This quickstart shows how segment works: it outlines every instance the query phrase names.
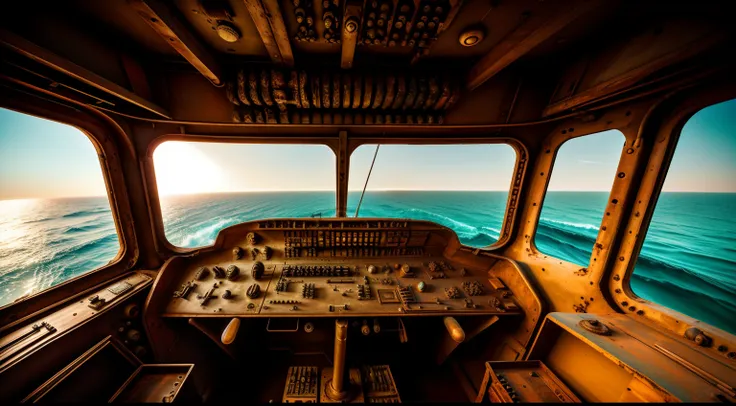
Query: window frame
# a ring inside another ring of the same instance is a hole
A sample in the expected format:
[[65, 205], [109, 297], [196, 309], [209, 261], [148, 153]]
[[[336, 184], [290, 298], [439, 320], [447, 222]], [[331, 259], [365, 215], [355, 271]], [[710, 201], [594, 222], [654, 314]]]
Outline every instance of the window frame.
[[[608, 281], [608, 291], [616, 308], [623, 313], [660, 325], [681, 336], [689, 327], [697, 327], [706, 331], [708, 336], [714, 339], [710, 349], [715, 350], [721, 343], [733, 348], [733, 336], [725, 331], [658, 303], [640, 297], [631, 289], [630, 281], [640, 254], [679, 140], [682, 130], [687, 122], [698, 112], [713, 105], [736, 98], [736, 86], [721, 86], [714, 85], [682, 92], [661, 105], [655, 106], [653, 113], [641, 125], [640, 133], [649, 130], [650, 138], [657, 139], [649, 154], [641, 164], [641, 169], [647, 169], [641, 178], [633, 200], [634, 206], [627, 217], [621, 224], [622, 241], [616, 255], [619, 260], [614, 262]], [[725, 357], [727, 353], [718, 351], [719, 355]]]
[[[509, 186], [499, 238], [495, 243], [485, 247], [473, 247], [462, 244], [460, 245], [470, 250], [495, 251], [503, 249], [513, 240], [514, 235], [513, 228], [516, 221], [524, 178], [528, 162], [528, 154], [526, 146], [517, 139], [505, 137], [494, 137], [464, 138], [460, 141], [456, 138], [439, 137], [435, 138], [395, 138], [387, 139], [366, 137], [348, 139], [347, 162], [347, 172], [349, 178], [350, 168], [350, 162], [353, 152], [362, 146], [379, 144], [384, 145], [475, 145], [502, 144], [510, 146], [515, 151], [515, 161]], [[344, 206], [347, 207], [347, 191], [346, 189]]]
[[88, 271], [43, 290], [14, 301], [0, 307], [0, 332], [17, 325], [39, 313], [78, 299], [101, 284], [111, 280], [127, 272], [132, 264], [136, 263], [139, 257], [139, 252], [133, 222], [121, 220], [131, 217], [131, 209], [121, 156], [129, 151], [122, 152], [116, 139], [125, 135], [120, 128], [94, 115], [78, 110], [64, 110], [45, 101], [20, 96], [12, 100], [1, 100], [0, 107], [19, 113], [73, 127], [89, 139], [96, 151], [105, 187], [108, 202], [119, 243], [118, 253], [104, 265]]
[[[180, 247], [171, 243], [166, 236], [161, 205], [161, 200], [158, 190], [155, 174], [155, 168], [153, 158], [153, 154], [157, 147], [165, 142], [172, 141], [199, 143], [241, 144], [318, 145], [324, 145], [334, 154], [336, 163], [335, 174], [336, 180], [339, 176], [338, 140], [333, 138], [268, 137], [218, 136], [173, 134], [168, 134], [157, 138], [149, 143], [143, 160], [145, 188], [149, 201], [150, 214], [154, 236], [154, 244], [158, 252], [167, 251], [174, 254], [185, 254], [194, 252], [210, 246], [202, 246], [190, 248]], [[340, 197], [336, 187], [335, 191], [336, 203], [336, 215]]]
[[[623, 136], [624, 140], [621, 150], [616, 171], [613, 175], [614, 179], [612, 186], [607, 199], [608, 204], [602, 208], [601, 224], [598, 229], [598, 233], [596, 237], [596, 243], [600, 243], [601, 238], [604, 231], [608, 230], [610, 221], [607, 221], [607, 217], [611, 217], [609, 207], [613, 199], [622, 200], [613, 196], [622, 193], [614, 193], [614, 190], [623, 190], [617, 184], [622, 178], [618, 174], [627, 172], [622, 170], [622, 156], [626, 155], [626, 146], [630, 144], [630, 139], [622, 129], [618, 128], [608, 128], [600, 130], [580, 132], [576, 134], [569, 130], [575, 127], [562, 126], [565, 127], [552, 134], [554, 135], [543, 144], [544, 155], [551, 155], [551, 160], [545, 171], [539, 174], [545, 181], [534, 223], [533, 231], [530, 237], [530, 244], [531, 248], [536, 254], [545, 258], [557, 258], [541, 251], [536, 245], [536, 238], [540, 220], [544, 207], [545, 200], [549, 191], [549, 184], [553, 176], [559, 150], [569, 141], [576, 139], [594, 135], [613, 130], [617, 131]], [[595, 254], [595, 244], [591, 249], [587, 265], [581, 265], [560, 259], [561, 263], [566, 263], [578, 268], [583, 267], [589, 269], [596, 265], [598, 257]]]

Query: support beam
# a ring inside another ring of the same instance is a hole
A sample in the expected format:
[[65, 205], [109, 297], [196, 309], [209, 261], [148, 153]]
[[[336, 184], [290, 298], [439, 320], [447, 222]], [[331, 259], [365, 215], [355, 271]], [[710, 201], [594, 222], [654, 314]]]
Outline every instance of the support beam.
[[218, 87], [223, 85], [221, 69], [215, 58], [207, 49], [170, 10], [169, 6], [158, 0], [128, 0], [130, 5], [134, 8], [142, 19], [150, 26], [170, 45], [205, 77]]
[[348, 149], [348, 135], [347, 131], [340, 131], [339, 136], [338, 149], [336, 155], [336, 169], [338, 176], [337, 175], [336, 196], [336, 217], [347, 217], [348, 183], [350, 156]]
[[171, 118], [168, 112], [140, 95], [132, 92], [76, 64], [9, 31], [0, 29], [0, 45], [73, 78], [123, 100], [167, 119]]
[[[278, 10], [278, 2], [271, 0], [265, 1], [268, 11], [260, 0], [243, 0], [257, 29], [267, 51], [272, 61], [277, 64], [289, 64], [282, 54], [281, 47], [285, 46], [288, 51], [288, 58], [290, 62], [293, 67], [293, 57], [290, 46], [288, 42], [288, 37], [280, 10], [277, 13], [276, 19], [270, 11], [274, 9]], [[277, 29], [276, 34], [281, 36], [282, 40], [277, 40], [272, 27], [272, 19], [276, 20], [275, 25]], [[278, 32], [283, 27], [283, 33]]]
[[599, 0], [578, 0], [574, 2], [558, 2], [557, 6], [550, 9], [549, 14], [533, 13], [516, 29], [508, 35], [477, 63], [471, 70], [467, 78], [467, 89], [472, 90], [478, 87], [506, 67], [526, 54], [540, 44], [561, 31], [575, 20], [598, 7], [603, 3]]
[[266, 0], [264, 3], [270, 23], [272, 33], [277, 44], [284, 65], [288, 67], [294, 67], [294, 59], [290, 44], [288, 31], [287, 31], [278, 1], [272, 1]]
[[341, 64], [341, 69], [348, 69], [352, 68], [358, 36], [360, 31], [360, 24], [362, 12], [362, 2], [348, 0], [345, 6], [345, 10], [343, 18], [343, 22]]

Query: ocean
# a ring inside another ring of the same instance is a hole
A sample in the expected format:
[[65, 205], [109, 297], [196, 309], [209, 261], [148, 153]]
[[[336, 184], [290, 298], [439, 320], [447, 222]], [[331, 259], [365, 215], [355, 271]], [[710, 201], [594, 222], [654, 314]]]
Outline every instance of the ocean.
[[[736, 220], [731, 212], [736, 206], [736, 194], [688, 193], [663, 193], [660, 198], [641, 253], [631, 280], [632, 289], [640, 296], [736, 334]], [[37, 292], [103, 265], [116, 256], [119, 244], [106, 197], [0, 201], [0, 305], [5, 305], [19, 297]], [[162, 202], [166, 237], [171, 243], [183, 247], [211, 245], [220, 229], [257, 218], [335, 216], [335, 192], [260, 192], [163, 197]], [[498, 238], [507, 197], [506, 192], [439, 192], [387, 191], [366, 193], [360, 211], [360, 217], [387, 217], [429, 220], [453, 228], [464, 244], [480, 247], [491, 244]], [[549, 192], [544, 203], [535, 243], [542, 253], [587, 267], [608, 196], [608, 192]], [[350, 192], [347, 215], [354, 216], [360, 192]]]

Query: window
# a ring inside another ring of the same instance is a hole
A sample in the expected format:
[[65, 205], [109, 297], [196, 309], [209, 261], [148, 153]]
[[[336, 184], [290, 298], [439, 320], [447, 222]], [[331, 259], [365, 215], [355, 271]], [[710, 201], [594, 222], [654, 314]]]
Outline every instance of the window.
[[736, 189], [736, 99], [703, 109], [691, 117], [683, 128], [645, 239], [630, 281], [631, 288], [637, 295], [732, 333], [736, 334]]
[[558, 150], [545, 197], [535, 237], [535, 244], [540, 251], [551, 256], [583, 266], [588, 265], [614, 179], [625, 138], [619, 130], [609, 130], [568, 140]]
[[167, 141], [161, 144], [154, 151], [153, 158], [166, 238], [173, 245], [190, 248], [213, 244], [219, 231], [229, 226], [257, 219], [293, 217], [335, 217], [335, 154], [325, 145], [287, 145], [212, 143]]
[[[381, 145], [376, 158], [358, 214], [361, 217], [379, 217], [406, 218], [432, 221], [454, 229], [463, 244], [477, 247], [484, 247], [492, 244], [498, 240], [504, 217], [516, 156], [515, 150], [507, 144], [484, 144], [480, 145]], [[376, 144], [360, 146], [351, 155], [347, 215], [354, 217], [376, 149]]]
[[97, 152], [86, 135], [72, 127], [0, 108], [0, 306], [8, 304], [100, 267], [114, 258], [119, 251], [120, 245], [110, 208]]

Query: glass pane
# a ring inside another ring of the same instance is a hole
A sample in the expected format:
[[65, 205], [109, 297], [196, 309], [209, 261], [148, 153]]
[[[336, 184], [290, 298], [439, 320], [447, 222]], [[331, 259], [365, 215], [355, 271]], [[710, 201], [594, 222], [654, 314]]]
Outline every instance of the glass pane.
[[630, 281], [631, 288], [639, 296], [675, 310], [730, 332], [736, 335], [736, 220], [734, 214], [736, 200], [736, 99], [703, 109], [692, 117], [684, 126], [640, 254]]
[[88, 137], [76, 128], [4, 109], [0, 109], [0, 306], [13, 302], [105, 265], [119, 253], [120, 245], [111, 212], [97, 152]]
[[[506, 144], [484, 144], [480, 145], [381, 145], [366, 190], [358, 215], [364, 217], [406, 218], [432, 221], [454, 229], [463, 244], [477, 247], [485, 247], [497, 241], [503, 221], [516, 157], [515, 149]], [[352, 153], [350, 164], [348, 216], [354, 216], [376, 149], [375, 145], [362, 145]]]
[[335, 217], [335, 156], [331, 149], [323, 145], [286, 145], [210, 143], [169, 141], [157, 146], [153, 157], [166, 238], [173, 245], [190, 248], [213, 244], [219, 231], [229, 226], [256, 219], [294, 217]]
[[588, 265], [615, 176], [625, 138], [619, 130], [610, 130], [604, 132], [578, 137], [565, 142], [558, 150], [542, 209], [535, 237], [535, 245], [542, 253], [583, 266]]

